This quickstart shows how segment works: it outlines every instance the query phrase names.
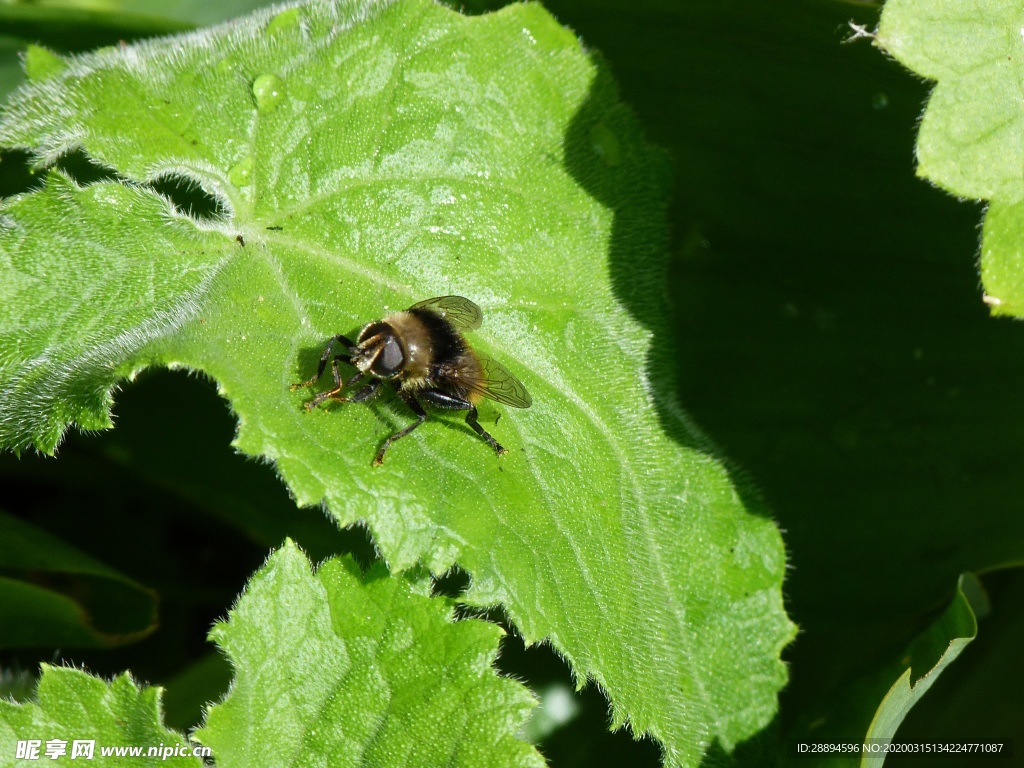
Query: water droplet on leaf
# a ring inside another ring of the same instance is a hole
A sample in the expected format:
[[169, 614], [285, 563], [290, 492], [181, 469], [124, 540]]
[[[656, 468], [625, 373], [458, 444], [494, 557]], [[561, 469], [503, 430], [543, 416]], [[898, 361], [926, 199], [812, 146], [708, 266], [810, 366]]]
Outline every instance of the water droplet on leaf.
[[231, 57], [224, 57], [217, 62], [215, 69], [219, 75], [224, 76], [238, 72], [237, 62]]
[[228, 177], [230, 182], [236, 187], [244, 187], [251, 183], [251, 177], [253, 166], [253, 159], [250, 155], [238, 163], [229, 170]]
[[527, 23], [521, 28], [521, 32], [531, 44], [545, 51], [552, 51], [561, 49], [572, 48], [578, 45], [576, 37], [570, 30], [560, 25], [542, 11], [532, 9], [522, 14], [521, 19]]
[[274, 74], [264, 74], [257, 77], [253, 83], [252, 90], [258, 111], [269, 113], [274, 110], [284, 98], [285, 88], [283, 80]]
[[296, 28], [300, 21], [300, 12], [298, 8], [291, 8], [276, 15], [270, 22], [267, 28], [267, 32], [272, 35], [278, 34]]

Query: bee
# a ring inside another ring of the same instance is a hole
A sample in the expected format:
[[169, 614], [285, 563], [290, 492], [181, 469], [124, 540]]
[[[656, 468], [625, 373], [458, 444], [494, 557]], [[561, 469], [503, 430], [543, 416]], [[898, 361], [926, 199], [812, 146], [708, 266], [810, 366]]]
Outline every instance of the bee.
[[[413, 431], [428, 418], [424, 404], [441, 409], [467, 411], [465, 422], [500, 455], [508, 452], [479, 424], [477, 404], [483, 397], [517, 408], [529, 408], [533, 400], [523, 384], [500, 363], [470, 347], [462, 333], [478, 328], [483, 320], [480, 308], [470, 300], [459, 296], [442, 296], [419, 302], [405, 310], [392, 313], [363, 327], [355, 342], [343, 335], [334, 336], [325, 347], [315, 377], [291, 387], [292, 391], [313, 385], [323, 374], [331, 357], [334, 387], [313, 397], [304, 406], [311, 411], [327, 400], [343, 402], [366, 402], [375, 396], [383, 383], [388, 382], [417, 417], [415, 422], [387, 438], [373, 460], [373, 466], [380, 466], [390, 445]], [[357, 371], [347, 382], [342, 379], [339, 363], [353, 366]], [[359, 384], [364, 386], [345, 396], [343, 391]], [[341, 345], [346, 351], [334, 355], [335, 345]]]

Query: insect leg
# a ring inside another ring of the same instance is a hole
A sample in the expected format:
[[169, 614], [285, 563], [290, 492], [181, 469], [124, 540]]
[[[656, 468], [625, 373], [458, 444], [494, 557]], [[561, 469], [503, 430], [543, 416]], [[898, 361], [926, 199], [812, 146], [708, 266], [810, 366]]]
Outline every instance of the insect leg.
[[452, 410], [467, 410], [466, 423], [492, 446], [499, 455], [508, 452], [478, 423], [478, 414], [476, 406], [468, 400], [437, 389], [427, 389], [420, 392], [423, 399], [439, 407]]
[[477, 408], [472, 405], [466, 417], [466, 422], [495, 449], [496, 453], [499, 455], [507, 453], [507, 449], [500, 445], [479, 423], [477, 419], [478, 415]]
[[[352, 341], [343, 335], [337, 335], [329, 341], [324, 350], [319, 363], [316, 375], [309, 380], [301, 383], [290, 386], [290, 391], [309, 386], [313, 384], [322, 376], [332, 352], [335, 344], [344, 344], [347, 349], [351, 349], [355, 345]], [[335, 361], [342, 360], [349, 363], [349, 356], [345, 354], [340, 354], [335, 356]]]
[[[338, 363], [341, 360], [347, 363], [351, 361], [348, 355], [335, 355], [332, 365], [332, 374], [335, 387], [329, 391], [316, 396], [307, 407], [311, 409], [328, 398], [341, 399], [334, 396], [342, 390], [347, 385], [343, 382]], [[359, 372], [347, 384], [352, 384], [356, 383], [363, 378], [363, 373]]]
[[400, 391], [399, 394], [406, 403], [418, 417], [414, 423], [387, 438], [375, 457], [372, 463], [373, 466], [378, 466], [382, 464], [384, 456], [391, 444], [410, 433], [427, 419], [427, 414], [421, 405], [414, 396], [410, 393]]
[[340, 396], [339, 393], [345, 388], [360, 383], [366, 376], [366, 372], [358, 372], [347, 382], [343, 382], [337, 364], [337, 360], [334, 361], [333, 368], [335, 388], [318, 394], [306, 404], [306, 408], [311, 411], [326, 400], [330, 399], [342, 402], [362, 402], [372, 397], [381, 383], [381, 379], [375, 379], [351, 396]]
[[[382, 379], [375, 379], [350, 396], [337, 399], [347, 402], [361, 403], [372, 398], [383, 381]], [[345, 386], [350, 386], [362, 380], [366, 374], [362, 372], [353, 377]]]
[[[343, 400], [346, 398], [337, 397], [338, 393], [346, 386], [342, 379], [337, 360], [341, 359], [348, 362], [347, 356], [337, 355], [332, 363], [332, 372], [335, 385], [333, 389], [318, 394], [306, 403], [307, 410], [311, 411], [327, 399]], [[352, 377], [349, 383], [356, 383], [362, 378], [363, 374], [361, 372]]]

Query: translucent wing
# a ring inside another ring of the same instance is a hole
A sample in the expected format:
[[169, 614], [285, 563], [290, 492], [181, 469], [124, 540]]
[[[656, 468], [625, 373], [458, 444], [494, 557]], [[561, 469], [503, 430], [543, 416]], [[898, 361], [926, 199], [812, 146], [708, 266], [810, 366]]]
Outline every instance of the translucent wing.
[[527, 408], [531, 406], [532, 399], [525, 387], [515, 376], [499, 363], [490, 357], [479, 352], [473, 351], [480, 365], [479, 378], [466, 382], [468, 389], [492, 400], [517, 408]]
[[482, 314], [480, 308], [470, 300], [459, 296], [443, 296], [425, 300], [413, 305], [410, 309], [428, 309], [440, 315], [446, 319], [458, 330], [473, 330], [480, 327], [482, 320]]

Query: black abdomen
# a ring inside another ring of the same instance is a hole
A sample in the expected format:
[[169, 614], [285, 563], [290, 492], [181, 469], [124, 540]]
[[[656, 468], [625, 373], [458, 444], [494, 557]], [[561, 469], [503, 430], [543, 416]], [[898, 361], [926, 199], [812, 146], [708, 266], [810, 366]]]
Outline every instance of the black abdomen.
[[414, 308], [407, 311], [417, 318], [424, 326], [431, 343], [431, 369], [435, 370], [439, 366], [452, 363], [458, 359], [466, 349], [466, 345], [460, 334], [452, 326], [450, 322], [435, 312], [425, 308]]

